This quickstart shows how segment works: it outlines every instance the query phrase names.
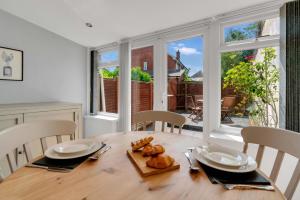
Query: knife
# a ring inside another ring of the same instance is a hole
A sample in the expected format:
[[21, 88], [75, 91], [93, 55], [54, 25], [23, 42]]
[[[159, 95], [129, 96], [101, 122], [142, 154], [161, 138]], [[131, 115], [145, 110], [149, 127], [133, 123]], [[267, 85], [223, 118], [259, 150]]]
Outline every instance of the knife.
[[49, 171], [62, 172], [70, 172], [71, 170], [72, 169], [57, 167], [51, 167], [39, 165], [34, 164], [30, 163], [24, 166], [31, 168], [36, 168], [45, 169]]
[[213, 178], [214, 181], [219, 184], [223, 186], [224, 189], [229, 190], [238, 189], [242, 190], [251, 189], [255, 189], [262, 190], [273, 191], [275, 190], [273, 186], [271, 185], [257, 185], [241, 184], [225, 184], [218, 180], [219, 179]]
[[97, 156], [104, 147], [108, 145], [103, 142], [101, 142], [101, 146], [95, 153], [88, 157], [90, 158], [94, 158], [99, 157]]

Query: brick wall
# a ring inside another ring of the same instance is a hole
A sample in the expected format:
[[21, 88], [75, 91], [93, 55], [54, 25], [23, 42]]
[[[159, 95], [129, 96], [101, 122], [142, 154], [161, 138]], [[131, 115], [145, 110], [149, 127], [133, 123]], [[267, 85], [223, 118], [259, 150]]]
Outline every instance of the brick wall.
[[[148, 46], [150, 47], [145, 47], [132, 50], [131, 57], [131, 63], [132, 67], [136, 67], [139, 66], [143, 71], [144, 62], [147, 62], [147, 73], [148, 71], [151, 75], [153, 71], [153, 46]], [[176, 63], [174, 59], [169, 55], [168, 56], [168, 69], [171, 70], [175, 70], [176, 68]]]
[[168, 65], [168, 70], [170, 71], [174, 71], [176, 68], [176, 63], [172, 56], [168, 55], [167, 61]]
[[152, 72], [153, 70], [153, 46], [148, 46], [150, 47], [145, 47], [137, 49], [132, 50], [131, 59], [131, 63], [132, 67], [136, 67], [139, 66], [143, 71], [144, 62], [147, 62], [147, 71]]

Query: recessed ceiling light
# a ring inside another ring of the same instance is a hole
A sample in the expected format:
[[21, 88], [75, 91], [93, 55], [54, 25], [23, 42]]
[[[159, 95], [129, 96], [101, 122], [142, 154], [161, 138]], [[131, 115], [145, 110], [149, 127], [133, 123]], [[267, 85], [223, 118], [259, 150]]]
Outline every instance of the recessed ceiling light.
[[87, 22], [88, 23], [85, 23], [86, 26], [90, 28], [94, 27], [93, 26], [92, 24]]

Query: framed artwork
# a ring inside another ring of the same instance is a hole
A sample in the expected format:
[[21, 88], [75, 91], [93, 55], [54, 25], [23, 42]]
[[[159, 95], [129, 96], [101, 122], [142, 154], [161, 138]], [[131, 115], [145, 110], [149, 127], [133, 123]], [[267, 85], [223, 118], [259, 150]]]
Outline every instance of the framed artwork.
[[0, 47], [0, 80], [20, 81], [23, 81], [23, 51], [20, 50], [3, 47]]

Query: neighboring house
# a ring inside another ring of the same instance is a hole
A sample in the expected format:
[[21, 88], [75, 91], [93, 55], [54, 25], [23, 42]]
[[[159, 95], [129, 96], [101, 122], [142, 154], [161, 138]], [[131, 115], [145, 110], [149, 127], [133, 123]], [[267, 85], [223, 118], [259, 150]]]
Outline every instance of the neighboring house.
[[192, 81], [196, 81], [201, 82], [203, 81], [203, 74], [201, 70], [197, 72], [190, 77], [192, 80]]
[[[173, 111], [175, 111], [177, 107], [177, 95], [179, 88], [178, 88], [183, 80], [183, 76], [185, 69], [187, 69], [185, 65], [181, 62], [180, 57], [180, 53], [179, 49], [176, 53], [176, 57], [173, 56], [169, 54], [167, 55], [168, 77], [168, 110]], [[132, 64], [131, 62], [132, 67], [137, 67], [137, 66], [141, 67], [142, 70], [152, 75], [153, 77], [153, 52], [154, 54], [153, 46], [149, 46], [151, 47], [146, 47], [132, 50], [131, 60]]]
[[[149, 46], [151, 47], [146, 47], [132, 50], [132, 58], [131, 62], [132, 67], [137, 67], [137, 66], [141, 67], [142, 70], [149, 73], [149, 74], [153, 75], [153, 50], [153, 46]], [[176, 57], [174, 57], [168, 54], [167, 62], [168, 64], [168, 76], [171, 77], [180, 77], [182, 76], [185, 69], [187, 69], [185, 65], [180, 61], [180, 51], [176, 51]]]

